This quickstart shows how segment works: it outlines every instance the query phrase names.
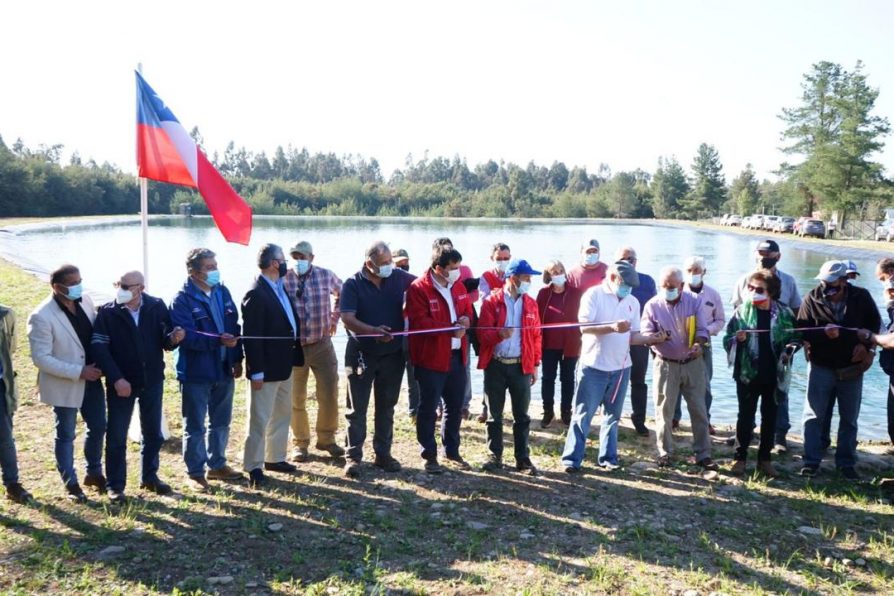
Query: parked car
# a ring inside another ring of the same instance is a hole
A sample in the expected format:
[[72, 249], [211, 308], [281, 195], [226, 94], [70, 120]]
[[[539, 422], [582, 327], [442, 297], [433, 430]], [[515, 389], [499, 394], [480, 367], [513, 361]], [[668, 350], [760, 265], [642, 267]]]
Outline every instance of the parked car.
[[826, 232], [825, 225], [821, 220], [815, 219], [808, 219], [802, 223], [798, 234], [802, 237], [813, 236], [819, 238], [824, 238]]
[[889, 208], [885, 210], [885, 219], [881, 224], [876, 227], [875, 236], [875, 240], [878, 241], [884, 240], [889, 243], [894, 237], [894, 208]]
[[782, 233], [791, 233], [793, 230], [793, 226], [796, 220], [792, 217], [786, 216], [781, 216], [777, 221], [775, 225], [775, 231]]
[[758, 230], [762, 229], [764, 215], [760, 214], [751, 214], [749, 221], [749, 229], [753, 229]]
[[770, 231], [775, 231], [775, 225], [779, 218], [780, 217], [772, 215], [768, 215], [763, 217], [762, 225], [762, 229]]
[[727, 220], [726, 219], [725, 225], [730, 226], [742, 226], [742, 217], [735, 214], [731, 214]]
[[750, 229], [751, 223], [751, 216], [744, 216], [741, 221], [741, 227], [744, 229]]
[[801, 216], [794, 222], [792, 230], [795, 235], [800, 235], [802, 227], [805, 221], [811, 218], [805, 216]]

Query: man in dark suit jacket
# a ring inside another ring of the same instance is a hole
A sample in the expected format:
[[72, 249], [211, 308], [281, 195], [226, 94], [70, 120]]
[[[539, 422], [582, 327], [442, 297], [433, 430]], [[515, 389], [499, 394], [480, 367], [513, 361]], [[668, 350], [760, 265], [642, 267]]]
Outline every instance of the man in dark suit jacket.
[[242, 301], [243, 332], [246, 337], [243, 341], [247, 365], [246, 374], [250, 384], [247, 432], [243, 460], [244, 469], [249, 473], [251, 486], [258, 488], [265, 482], [263, 470], [293, 473], [297, 468], [286, 461], [291, 412], [292, 367], [303, 365], [303, 354], [299, 341], [298, 317], [283, 285], [287, 264], [282, 247], [268, 243], [259, 252], [258, 263], [261, 273]]

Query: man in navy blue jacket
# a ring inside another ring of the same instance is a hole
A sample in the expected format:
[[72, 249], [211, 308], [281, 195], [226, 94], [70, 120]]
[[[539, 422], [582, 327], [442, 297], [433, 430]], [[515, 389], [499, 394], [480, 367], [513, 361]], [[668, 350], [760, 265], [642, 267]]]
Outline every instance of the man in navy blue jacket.
[[145, 293], [144, 278], [139, 271], [124, 273], [116, 284], [117, 295], [115, 300], [101, 306], [95, 319], [91, 341], [94, 357], [106, 376], [108, 415], [106, 449], [106, 474], [108, 495], [113, 504], [121, 504], [125, 502], [127, 434], [136, 400], [138, 400], [142, 435], [141, 456], [141, 488], [163, 495], [172, 494], [172, 488], [158, 478], [159, 452], [163, 442], [162, 429], [162, 401], [165, 365], [163, 351], [173, 349], [183, 338], [186, 332], [180, 327], [172, 328], [170, 314], [163, 301]]
[[[243, 352], [239, 338], [238, 311], [227, 288], [220, 284], [220, 276], [214, 251], [204, 248], [194, 248], [187, 254], [188, 278], [173, 300], [170, 308], [172, 323], [184, 329], [186, 334], [177, 351], [176, 365], [177, 377], [180, 382], [184, 420], [183, 453], [189, 477], [198, 489], [206, 491], [210, 488], [205, 476], [206, 464], [209, 470], [207, 478], [219, 480], [237, 480], [243, 478], [242, 473], [227, 465], [226, 452], [232, 415], [234, 380], [242, 375]], [[206, 446], [206, 417], [209, 423]]]

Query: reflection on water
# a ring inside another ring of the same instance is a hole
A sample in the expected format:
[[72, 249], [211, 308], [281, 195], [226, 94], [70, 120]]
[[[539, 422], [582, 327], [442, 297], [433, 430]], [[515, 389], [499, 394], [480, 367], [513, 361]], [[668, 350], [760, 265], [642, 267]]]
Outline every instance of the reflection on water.
[[[662, 266], [681, 263], [689, 255], [703, 255], [709, 265], [705, 281], [728, 297], [737, 278], [753, 266], [753, 237], [647, 224], [590, 223], [543, 221], [460, 221], [425, 219], [255, 217], [251, 246], [227, 245], [208, 218], [169, 218], [151, 222], [150, 231], [149, 292], [168, 301], [185, 280], [185, 254], [191, 247], [206, 246], [217, 252], [223, 280], [237, 300], [246, 292], [257, 272], [255, 260], [259, 246], [271, 241], [287, 249], [301, 239], [312, 243], [318, 265], [331, 269], [343, 279], [359, 270], [366, 246], [378, 238], [410, 252], [412, 272], [419, 274], [426, 268], [433, 238], [448, 235], [476, 275], [487, 268], [490, 247], [498, 241], [510, 245], [513, 256], [527, 259], [536, 267], [555, 257], [571, 267], [577, 260], [582, 239], [597, 238], [602, 246], [602, 261], [610, 261], [618, 247], [633, 246], [639, 255], [638, 269], [655, 276]], [[142, 268], [141, 237], [139, 225], [128, 224], [78, 226], [0, 235], [0, 251], [45, 272], [65, 261], [79, 265], [86, 287], [111, 297], [112, 283], [123, 271]], [[860, 420], [860, 438], [886, 438], [885, 408], [888, 379], [876, 365], [865, 377], [863, 403]], [[737, 407], [735, 388], [718, 338], [714, 338], [715, 360], [712, 419], [719, 424], [734, 424]], [[780, 268], [796, 277], [802, 295], [815, 285], [813, 278], [823, 261], [831, 257], [787, 244], [785, 237], [778, 237], [782, 252]], [[791, 409], [794, 431], [798, 433], [805, 386], [805, 361], [799, 355], [792, 380]], [[874, 261], [853, 259], [864, 274], [858, 283], [868, 288], [878, 302], [882, 288], [872, 275]], [[482, 387], [481, 375], [476, 371], [472, 377], [477, 409]], [[335, 343], [341, 355], [344, 344], [344, 331], [340, 330]], [[542, 286], [540, 280], [533, 280], [532, 295]], [[535, 387], [534, 398], [539, 400], [539, 388]]]

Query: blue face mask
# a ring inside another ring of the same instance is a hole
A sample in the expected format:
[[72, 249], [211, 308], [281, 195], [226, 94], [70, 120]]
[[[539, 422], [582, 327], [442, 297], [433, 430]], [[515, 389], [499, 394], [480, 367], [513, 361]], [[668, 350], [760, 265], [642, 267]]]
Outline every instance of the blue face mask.
[[392, 274], [393, 270], [393, 264], [388, 264], [379, 266], [379, 269], [376, 275], [381, 278], [388, 278]]
[[616, 295], [619, 299], [623, 299], [630, 295], [632, 291], [632, 287], [623, 283], [619, 285], [616, 291]]
[[307, 273], [310, 267], [310, 261], [303, 259], [298, 259], [295, 266], [296, 271], [299, 275], [303, 275]]
[[584, 259], [583, 261], [585, 265], [591, 266], [596, 265], [599, 261], [599, 253], [598, 252], [594, 253], [588, 253], [584, 255]]
[[679, 298], [679, 288], [672, 288], [670, 289], [664, 289], [663, 293], [665, 301], [673, 302]]
[[520, 281], [518, 287], [517, 285], [517, 290], [520, 295], [525, 294], [529, 291], [530, 287], [530, 282], [528, 281]]
[[220, 284], [220, 274], [219, 270], [208, 271], [206, 282], [209, 286], [213, 287]]
[[83, 289], [82, 283], [71, 286], [66, 286], [68, 291], [67, 298], [71, 300], [77, 300], [82, 297]]

